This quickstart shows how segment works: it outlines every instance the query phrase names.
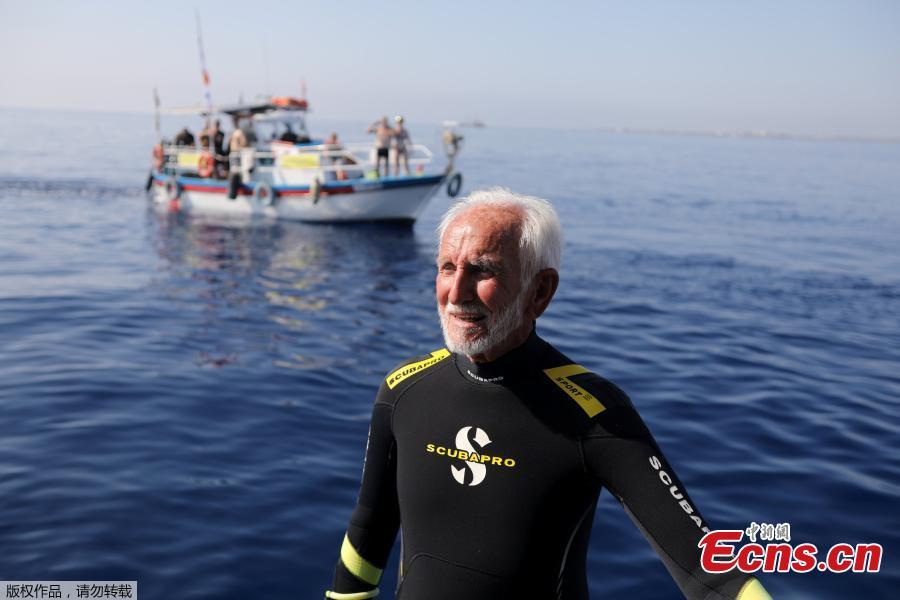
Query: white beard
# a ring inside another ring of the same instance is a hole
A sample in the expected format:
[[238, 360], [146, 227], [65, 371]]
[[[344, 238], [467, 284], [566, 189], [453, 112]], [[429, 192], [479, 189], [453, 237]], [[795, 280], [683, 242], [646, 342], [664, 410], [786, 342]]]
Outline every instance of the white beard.
[[[500, 346], [520, 326], [525, 303], [526, 294], [522, 294], [513, 303], [495, 313], [489, 313], [481, 303], [468, 303], [460, 305], [449, 303], [442, 309], [439, 305], [438, 310], [445, 344], [451, 352], [470, 356], [483, 354]], [[449, 321], [451, 312], [475, 313], [486, 318], [470, 328], [462, 331], [454, 325], [454, 331], [451, 335]], [[482, 326], [487, 331], [470, 340], [470, 335], [474, 335]]]

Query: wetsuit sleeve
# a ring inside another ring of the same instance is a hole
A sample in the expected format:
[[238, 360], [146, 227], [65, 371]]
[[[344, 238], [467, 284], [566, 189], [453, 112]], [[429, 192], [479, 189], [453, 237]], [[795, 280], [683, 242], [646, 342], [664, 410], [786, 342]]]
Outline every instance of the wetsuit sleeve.
[[663, 455], [648, 429], [625, 394], [605, 381], [606, 410], [597, 415], [588, 434], [582, 438], [585, 465], [620, 502], [628, 515], [654, 549], [686, 598], [693, 600], [719, 600], [739, 598], [743, 600], [772, 600], [756, 579], [737, 570], [722, 574], [710, 574], [701, 569], [698, 542], [709, 529], [672, 467]]
[[399, 525], [399, 512], [396, 488], [396, 444], [391, 428], [392, 407], [387, 387], [383, 384], [374, 406], [367, 445], [365, 462], [359, 495], [341, 548], [340, 557], [335, 568], [332, 590], [326, 592], [326, 598], [346, 600], [358, 600], [375, 597], [378, 593], [378, 585], [395, 539]]

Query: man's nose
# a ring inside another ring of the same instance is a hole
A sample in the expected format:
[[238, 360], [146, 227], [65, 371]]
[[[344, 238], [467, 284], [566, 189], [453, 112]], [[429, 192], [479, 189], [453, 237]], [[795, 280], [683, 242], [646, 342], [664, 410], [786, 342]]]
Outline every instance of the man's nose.
[[468, 269], [460, 268], [455, 271], [453, 279], [451, 283], [448, 299], [452, 304], [463, 304], [474, 300], [474, 279]]

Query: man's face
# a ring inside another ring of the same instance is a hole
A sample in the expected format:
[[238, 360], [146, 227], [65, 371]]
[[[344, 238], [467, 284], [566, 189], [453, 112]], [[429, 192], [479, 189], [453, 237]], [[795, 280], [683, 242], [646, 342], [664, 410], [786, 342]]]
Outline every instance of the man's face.
[[519, 245], [521, 213], [513, 208], [481, 206], [464, 211], [448, 226], [441, 240], [437, 261], [436, 294], [439, 314], [446, 344], [451, 351], [465, 354], [476, 360], [492, 360], [525, 341], [531, 328], [531, 319], [524, 311], [527, 299], [522, 286], [519, 253]]

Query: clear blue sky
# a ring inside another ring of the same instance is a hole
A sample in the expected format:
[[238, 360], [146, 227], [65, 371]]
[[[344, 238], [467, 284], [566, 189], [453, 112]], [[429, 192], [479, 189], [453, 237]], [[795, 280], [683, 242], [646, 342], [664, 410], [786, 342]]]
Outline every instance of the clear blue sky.
[[224, 103], [261, 93], [298, 94], [304, 77], [315, 116], [364, 119], [404, 112], [411, 121], [478, 118], [495, 125], [535, 125], [555, 127], [627, 127], [709, 130], [764, 130], [811, 134], [854, 134], [900, 136], [900, 0], [621, 1], [611, 2], [400, 1], [387, 3], [342, 1], [146, 2], [59, 2], [0, 0], [0, 105], [134, 111], [152, 110], [152, 87], [157, 86], [165, 106], [192, 105], [202, 101], [193, 7], [200, 11], [214, 101]]

